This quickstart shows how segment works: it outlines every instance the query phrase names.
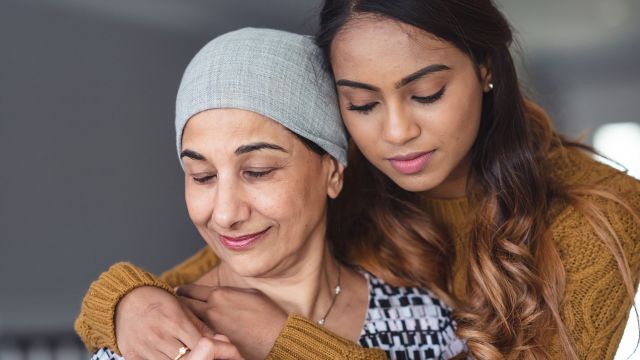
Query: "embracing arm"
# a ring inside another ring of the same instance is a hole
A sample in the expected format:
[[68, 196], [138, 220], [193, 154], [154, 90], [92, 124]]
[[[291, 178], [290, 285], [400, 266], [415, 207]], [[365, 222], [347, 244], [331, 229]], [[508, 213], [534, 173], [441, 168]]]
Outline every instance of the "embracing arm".
[[[574, 342], [579, 358], [584, 359], [613, 359], [615, 355], [624, 330], [633, 299], [629, 297], [616, 261], [610, 251], [602, 242], [584, 215], [572, 208], [567, 208], [557, 219], [552, 227], [553, 235], [564, 264], [567, 278], [565, 296], [561, 310], [561, 316]], [[595, 200], [617, 235], [629, 264], [633, 283], [637, 287], [640, 270], [640, 225], [637, 220], [629, 211], [613, 201], [591, 198]], [[636, 213], [640, 213], [640, 183], [630, 178], [619, 179], [606, 185], [614, 188], [633, 209]], [[552, 344], [551, 353], [553, 359], [560, 359], [564, 358], [557, 344]]]
[[[105, 346], [120, 354], [117, 344], [114, 321], [116, 307], [124, 296], [138, 287], [151, 286], [163, 289], [173, 294], [173, 287], [194, 282], [198, 278], [208, 271], [218, 262], [211, 249], [207, 248], [200, 251], [184, 262], [157, 278], [145, 271], [129, 263], [117, 263], [93, 282], [83, 301], [80, 314], [76, 320], [75, 329], [89, 350], [94, 351]], [[275, 341], [268, 358], [273, 359], [360, 359], [365, 360], [386, 359], [385, 353], [379, 349], [364, 349], [357, 344], [339, 337], [334, 334], [299, 316], [291, 315]]]

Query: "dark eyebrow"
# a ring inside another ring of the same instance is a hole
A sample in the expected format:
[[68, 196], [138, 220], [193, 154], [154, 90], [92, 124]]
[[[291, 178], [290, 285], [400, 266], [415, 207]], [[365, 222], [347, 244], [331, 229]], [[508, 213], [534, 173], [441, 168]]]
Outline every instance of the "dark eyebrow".
[[441, 71], [450, 70], [449, 66], [442, 64], [432, 64], [421, 69], [407, 76], [402, 79], [397, 83], [396, 83], [395, 87], [398, 88], [402, 87], [412, 82], [429, 74]]
[[188, 150], [183, 150], [180, 155], [180, 158], [187, 157], [194, 160], [198, 160], [202, 161], [207, 159], [202, 155], [194, 151], [190, 150], [186, 149]]
[[[405, 77], [395, 84], [395, 87], [398, 88], [402, 87], [412, 82], [429, 74], [441, 71], [450, 70], [449, 66], [442, 64], [432, 64], [421, 69]], [[351, 80], [341, 79], [336, 81], [336, 86], [343, 86], [367, 90], [376, 92], [381, 90], [377, 87], [369, 84], [357, 82]]]
[[336, 81], [336, 85], [361, 89], [372, 91], [379, 91], [380, 89], [374, 86], [367, 84], [353, 81], [344, 79], [343, 79]]
[[[285, 149], [275, 144], [268, 143], [264, 142], [258, 142], [239, 146], [234, 152], [236, 155], [240, 155], [255, 151], [266, 149], [281, 151], [287, 153], [288, 153]], [[203, 161], [207, 161], [206, 157], [199, 153], [192, 150], [187, 149], [182, 151], [179, 158], [187, 157], [194, 160]]]
[[254, 143], [243, 145], [239, 147], [235, 150], [235, 154], [238, 155], [244, 154], [255, 151], [266, 149], [279, 151], [287, 153], [285, 149], [275, 144], [263, 142]]

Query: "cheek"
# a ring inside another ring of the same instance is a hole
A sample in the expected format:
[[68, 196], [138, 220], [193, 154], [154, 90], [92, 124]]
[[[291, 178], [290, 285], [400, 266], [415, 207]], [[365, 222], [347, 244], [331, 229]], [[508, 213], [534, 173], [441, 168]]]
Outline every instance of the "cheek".
[[187, 184], [185, 187], [185, 200], [189, 216], [191, 220], [197, 227], [202, 226], [206, 226], [211, 216], [213, 200], [208, 192], [203, 187], [199, 187], [194, 184]]
[[436, 114], [431, 118], [436, 120], [431, 122], [430, 133], [435, 136], [435, 139], [443, 145], [456, 146], [461, 143], [466, 142], [472, 132], [473, 126], [473, 122], [470, 117], [470, 114], [463, 112], [459, 112], [453, 113], [445, 111], [441, 114]]
[[462, 96], [457, 97], [458, 101], [439, 110], [437, 114], [433, 114], [432, 119], [439, 119], [432, 123], [431, 130], [434, 135], [437, 136], [442, 144], [448, 145], [457, 148], [468, 148], [475, 141], [480, 122], [481, 106], [481, 95], [469, 93]]
[[252, 205], [253, 211], [260, 213], [264, 217], [278, 221], [285, 219], [289, 216], [290, 210], [291, 200], [288, 195], [285, 187], [284, 187], [279, 183], [276, 185], [261, 186], [252, 188], [248, 196], [248, 200]]
[[365, 120], [362, 115], [356, 115], [350, 112], [347, 114], [343, 113], [343, 117], [346, 129], [361, 152], [366, 156], [374, 151], [378, 148], [377, 143], [381, 135], [381, 129], [376, 125], [379, 123], [370, 113]]
[[309, 176], [302, 176], [298, 178], [290, 178], [286, 180], [261, 189], [257, 189], [251, 195], [254, 211], [259, 212], [263, 216], [281, 225], [281, 231], [297, 236], [306, 232], [308, 228], [312, 226], [319, 213], [324, 207], [324, 201], [326, 201], [326, 184], [324, 188], [321, 180], [317, 180], [322, 177], [318, 175], [318, 171]]
[[[301, 223], [300, 218], [300, 214], [304, 212], [304, 201], [302, 191], [298, 185], [291, 179], [282, 179], [278, 181], [271, 181], [245, 187], [246, 201], [252, 209], [251, 221], [264, 225], [270, 224], [275, 226], [281, 238], [286, 239], [290, 238], [294, 233], [296, 226]], [[278, 247], [285, 243], [279, 242]]]

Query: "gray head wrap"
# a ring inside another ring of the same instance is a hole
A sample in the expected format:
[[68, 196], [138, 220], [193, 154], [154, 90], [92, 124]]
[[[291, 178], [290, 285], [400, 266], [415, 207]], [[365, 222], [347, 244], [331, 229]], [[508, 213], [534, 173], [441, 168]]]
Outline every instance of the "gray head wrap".
[[340, 117], [333, 80], [323, 68], [321, 52], [309, 37], [277, 30], [245, 28], [215, 38], [202, 48], [191, 61], [184, 74], [177, 94], [175, 124], [178, 153], [180, 153], [183, 130], [189, 118], [204, 110], [220, 108], [233, 108], [251, 111], [273, 119], [295, 133], [315, 143], [346, 166], [347, 136]]

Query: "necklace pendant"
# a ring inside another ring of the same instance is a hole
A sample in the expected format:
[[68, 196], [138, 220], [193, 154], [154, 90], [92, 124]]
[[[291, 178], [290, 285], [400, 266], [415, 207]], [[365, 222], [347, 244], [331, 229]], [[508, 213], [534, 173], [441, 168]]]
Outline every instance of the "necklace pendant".
[[325, 318], [323, 318], [317, 321], [318, 325], [323, 326], [324, 326], [325, 320]]

